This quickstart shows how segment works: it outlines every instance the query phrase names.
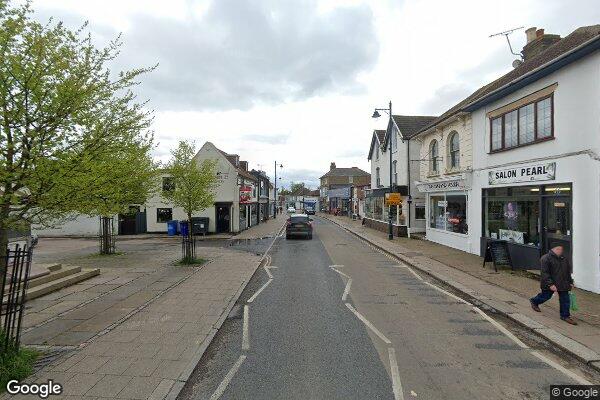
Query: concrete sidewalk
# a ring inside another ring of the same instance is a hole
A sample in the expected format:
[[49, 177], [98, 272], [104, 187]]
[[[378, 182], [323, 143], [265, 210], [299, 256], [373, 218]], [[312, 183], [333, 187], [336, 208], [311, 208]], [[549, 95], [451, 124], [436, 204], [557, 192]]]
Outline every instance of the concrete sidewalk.
[[482, 268], [482, 258], [429, 241], [395, 237], [393, 241], [388, 241], [386, 233], [367, 228], [359, 221], [354, 221], [346, 217], [338, 217], [326, 214], [319, 214], [348, 230], [399, 260], [440, 280], [457, 291], [488, 308], [505, 316], [518, 323], [595, 368], [600, 370], [600, 295], [577, 289], [575, 291], [581, 311], [573, 313], [573, 317], [579, 322], [579, 326], [572, 326], [560, 320], [558, 310], [558, 296], [541, 306], [543, 313], [536, 313], [530, 308], [529, 299], [539, 291], [539, 282], [521, 271], [502, 271], [495, 273], [490, 267]]
[[55, 398], [78, 399], [115, 398], [124, 399], [152, 399], [175, 398], [181, 389], [241, 292], [260, 263], [261, 257], [249, 253], [223, 249], [213, 249], [210, 263], [200, 267], [177, 267], [185, 273], [174, 275], [169, 284], [144, 303], [134, 308], [122, 310], [127, 313], [67, 354], [55, 360], [26, 380], [30, 382], [45, 382], [49, 379], [64, 386], [64, 395]]

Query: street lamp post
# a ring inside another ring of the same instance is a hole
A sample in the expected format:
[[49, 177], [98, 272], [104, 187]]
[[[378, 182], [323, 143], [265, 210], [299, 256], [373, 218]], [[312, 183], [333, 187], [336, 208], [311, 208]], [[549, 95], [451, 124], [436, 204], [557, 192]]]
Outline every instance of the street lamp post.
[[[392, 139], [391, 134], [388, 136], [390, 141], [389, 148], [390, 152], [389, 163], [389, 192], [391, 196], [393, 186], [392, 175], [392, 163], [393, 165], [392, 156]], [[374, 118], [380, 117], [379, 111], [385, 111], [389, 116], [389, 120], [392, 121], [392, 103], [390, 100], [388, 108], [375, 108], [374, 112], [372, 116]], [[391, 240], [393, 239], [393, 228], [391, 212], [391, 206], [388, 206], [388, 239]], [[390, 126], [389, 122], [387, 126]]]
[[[275, 161], [274, 164], [275, 169], [274, 176], [274, 201], [275, 205], [274, 212], [274, 218], [278, 217], [277, 216], [277, 204], [278, 200], [277, 195], [277, 161]], [[283, 168], [282, 164], [279, 164], [279, 169]]]

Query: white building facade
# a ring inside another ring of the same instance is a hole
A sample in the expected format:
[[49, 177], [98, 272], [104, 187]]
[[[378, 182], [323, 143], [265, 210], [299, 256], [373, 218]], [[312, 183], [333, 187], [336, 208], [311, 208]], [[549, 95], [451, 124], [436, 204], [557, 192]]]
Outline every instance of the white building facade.
[[573, 264], [573, 276], [577, 287], [600, 293], [600, 101], [600, 26], [579, 29], [567, 37], [570, 41], [561, 43], [566, 49], [555, 48], [553, 53], [544, 58], [544, 52], [530, 62], [538, 62], [520, 75], [518, 68], [513, 71], [518, 77], [496, 84], [497, 88], [471, 101], [463, 110], [471, 113], [473, 136], [473, 173], [469, 212], [469, 231], [473, 238], [470, 251], [482, 255], [489, 240], [507, 240], [512, 263], [519, 268], [539, 268], [539, 257], [555, 245], [563, 245]]
[[447, 118], [440, 118], [420, 132], [417, 139], [420, 143], [420, 177], [417, 183], [417, 190], [425, 196], [422, 206], [426, 209], [422, 212], [426, 220], [426, 238], [431, 241], [465, 251], [471, 251], [473, 247], [472, 239], [469, 228], [471, 218], [469, 208], [472, 185], [472, 125], [470, 115], [466, 113], [458, 113]]

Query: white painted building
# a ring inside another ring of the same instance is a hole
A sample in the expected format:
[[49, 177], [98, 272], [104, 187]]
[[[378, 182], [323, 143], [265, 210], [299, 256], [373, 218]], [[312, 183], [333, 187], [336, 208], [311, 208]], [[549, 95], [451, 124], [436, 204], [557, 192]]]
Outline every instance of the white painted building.
[[473, 252], [483, 253], [487, 239], [504, 239], [510, 242], [510, 252], [513, 263], [520, 267], [537, 267], [540, 255], [556, 244], [563, 244], [572, 258], [575, 284], [581, 288], [600, 293], [600, 102], [600, 25], [580, 28], [536, 55], [528, 57], [528, 49], [539, 47], [545, 39], [544, 31], [528, 30], [528, 44], [524, 47], [525, 63], [494, 83], [485, 94], [471, 100], [463, 109], [472, 113], [474, 158], [473, 188], [480, 194], [472, 198], [471, 206], [472, 214], [478, 216], [472, 225], [474, 238], [480, 238], [481, 246], [474, 246]]
[[[420, 158], [420, 142], [414, 139], [419, 130], [431, 123], [437, 117], [427, 116], [413, 116], [393, 115], [388, 122], [388, 126], [385, 131], [375, 130], [373, 134], [368, 158], [371, 163], [371, 187], [366, 193], [364, 214], [365, 218], [365, 225], [384, 231], [388, 229], [388, 220], [391, 213], [394, 235], [404, 236], [425, 231], [424, 195], [417, 190], [416, 184], [420, 176], [419, 164], [413, 163]], [[390, 192], [390, 176], [393, 188], [392, 192], [400, 194], [402, 201], [400, 206], [385, 206], [385, 195]]]
[[[215, 195], [214, 206], [194, 214], [193, 217], [209, 217], [209, 233], [238, 232], [258, 223], [258, 202], [257, 179], [247, 171], [247, 164], [239, 159], [238, 155], [225, 153], [210, 142], [206, 142], [194, 157], [199, 165], [205, 160], [217, 160], [216, 168], [218, 179]], [[171, 220], [186, 220], [187, 218], [182, 208], [176, 207], [164, 200], [159, 192], [146, 203], [147, 227], [148, 232], [167, 232], [167, 222]]]
[[465, 251], [472, 251], [472, 237], [469, 230], [471, 219], [468, 205], [471, 197], [472, 177], [472, 127], [470, 114], [462, 112], [458, 112], [450, 116], [444, 114], [429, 125], [421, 130], [416, 139], [420, 144], [420, 178], [417, 184], [418, 191], [426, 196], [422, 205], [425, 209], [424, 215], [426, 219], [426, 239], [434, 242]]

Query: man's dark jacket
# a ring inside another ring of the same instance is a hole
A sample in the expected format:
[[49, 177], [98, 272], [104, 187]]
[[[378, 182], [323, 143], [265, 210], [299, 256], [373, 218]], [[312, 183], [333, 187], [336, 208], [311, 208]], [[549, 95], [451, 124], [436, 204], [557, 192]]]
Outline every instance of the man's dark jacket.
[[543, 290], [548, 290], [550, 286], [554, 284], [558, 291], [566, 291], [570, 290], [573, 280], [571, 276], [572, 272], [572, 267], [568, 259], [563, 256], [557, 256], [551, 249], [547, 254], [541, 257], [541, 278], [540, 285]]

